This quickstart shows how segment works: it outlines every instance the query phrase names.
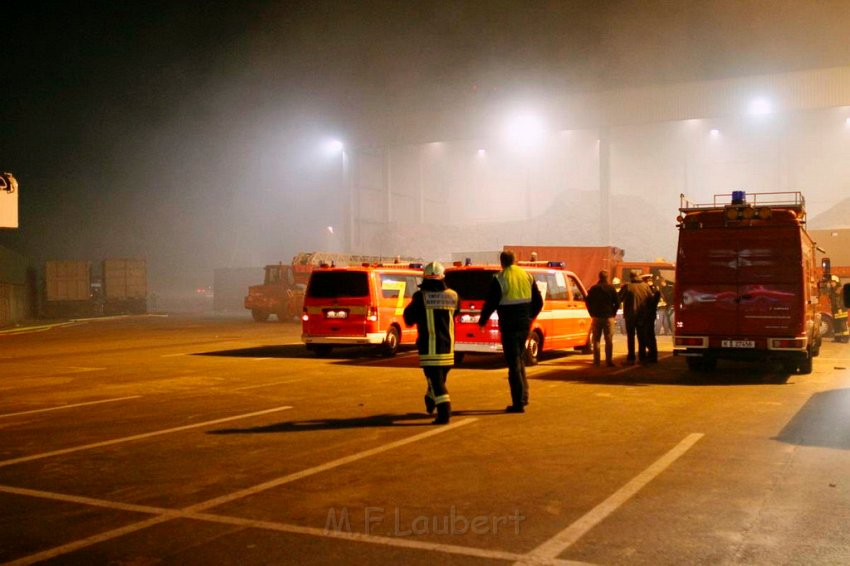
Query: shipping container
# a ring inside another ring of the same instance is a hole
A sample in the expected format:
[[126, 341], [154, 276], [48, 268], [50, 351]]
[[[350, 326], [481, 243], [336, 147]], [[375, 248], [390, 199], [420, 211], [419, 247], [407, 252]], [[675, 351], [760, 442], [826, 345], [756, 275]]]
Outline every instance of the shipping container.
[[89, 316], [96, 313], [92, 297], [92, 282], [91, 263], [87, 261], [69, 260], [53, 260], [45, 262], [44, 299], [41, 310], [42, 316], [49, 318], [80, 316]]
[[147, 274], [146, 261], [142, 259], [107, 259], [102, 262], [102, 286], [104, 313], [109, 314], [130, 313], [137, 314], [147, 312]]
[[87, 301], [91, 300], [91, 263], [86, 261], [47, 261], [45, 269], [45, 284], [46, 293], [45, 297], [48, 302]]

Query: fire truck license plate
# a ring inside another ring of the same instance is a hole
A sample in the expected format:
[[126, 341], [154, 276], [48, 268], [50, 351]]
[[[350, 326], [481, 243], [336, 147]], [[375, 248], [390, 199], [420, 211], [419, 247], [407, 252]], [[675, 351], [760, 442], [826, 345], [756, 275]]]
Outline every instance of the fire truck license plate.
[[721, 346], [725, 348], [755, 348], [755, 342], [751, 340], [721, 340]]

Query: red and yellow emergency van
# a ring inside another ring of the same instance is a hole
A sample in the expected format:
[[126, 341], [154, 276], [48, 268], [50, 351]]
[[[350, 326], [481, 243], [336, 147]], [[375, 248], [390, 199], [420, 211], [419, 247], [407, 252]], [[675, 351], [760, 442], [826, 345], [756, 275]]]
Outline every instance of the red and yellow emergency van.
[[[562, 262], [517, 262], [520, 266], [533, 276], [544, 299], [543, 310], [533, 322], [528, 340], [525, 360], [528, 365], [535, 365], [541, 352], [571, 348], [587, 352], [590, 345], [590, 318], [584, 302], [586, 291], [576, 274], [565, 269]], [[479, 314], [484, 303], [487, 291], [494, 276], [502, 270], [498, 265], [455, 265], [446, 269], [446, 285], [459, 294], [461, 305], [455, 327], [455, 345], [456, 361], [460, 363], [465, 353], [502, 353], [498, 323], [498, 314], [494, 312], [483, 332], [478, 326]]]
[[305, 295], [302, 319], [302, 340], [308, 349], [320, 356], [328, 355], [334, 346], [359, 345], [376, 345], [384, 355], [393, 356], [402, 343], [415, 343], [417, 328], [407, 328], [403, 321], [403, 312], [422, 280], [422, 268], [419, 264], [399, 265], [366, 264], [356, 267], [319, 267], [311, 272]]
[[730, 194], [715, 195], [712, 204], [690, 204], [682, 194], [678, 221], [679, 235], [674, 294], [675, 310], [674, 355], [686, 356], [690, 369], [714, 369], [718, 358], [764, 361], [777, 359], [790, 372], [811, 373], [814, 356], [818, 355], [821, 344], [815, 245], [805, 230], [805, 202], [800, 192], [762, 193], [747, 195], [741, 190]]

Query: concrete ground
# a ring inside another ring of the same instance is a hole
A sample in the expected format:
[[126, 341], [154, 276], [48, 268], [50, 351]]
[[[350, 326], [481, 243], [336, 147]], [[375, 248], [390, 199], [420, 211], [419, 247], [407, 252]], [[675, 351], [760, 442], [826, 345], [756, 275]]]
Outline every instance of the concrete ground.
[[[0, 335], [0, 563], [228, 564], [397, 563], [414, 564], [557, 563], [630, 564], [845, 564], [850, 562], [850, 426], [850, 346], [825, 343], [812, 375], [787, 377], [774, 368], [721, 361], [715, 374], [691, 374], [682, 360], [670, 356], [670, 338], [660, 338], [662, 361], [648, 366], [592, 367], [589, 356], [565, 351], [530, 369], [531, 402], [525, 415], [504, 414], [509, 397], [504, 368], [496, 357], [470, 356], [448, 378], [455, 413], [449, 426], [434, 426], [421, 405], [425, 382], [412, 350], [384, 359], [365, 349], [340, 350], [321, 360], [304, 350], [296, 323], [255, 323], [246, 318], [148, 316], [86, 321]], [[617, 336], [617, 356], [623, 358], [623, 337]]]

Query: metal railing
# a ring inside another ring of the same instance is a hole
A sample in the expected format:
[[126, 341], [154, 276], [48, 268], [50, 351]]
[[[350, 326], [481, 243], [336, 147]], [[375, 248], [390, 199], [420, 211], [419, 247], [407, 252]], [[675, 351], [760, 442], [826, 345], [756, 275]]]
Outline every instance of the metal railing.
[[[793, 209], [801, 212], [805, 210], [805, 200], [801, 192], [797, 191], [773, 192], [747, 193], [745, 203], [740, 203], [756, 207], [761, 206], [779, 207]], [[714, 194], [712, 203], [698, 203], [690, 201], [684, 194], [680, 194], [680, 211], [684, 212], [715, 209], [721, 209], [732, 204], [732, 193]]]

